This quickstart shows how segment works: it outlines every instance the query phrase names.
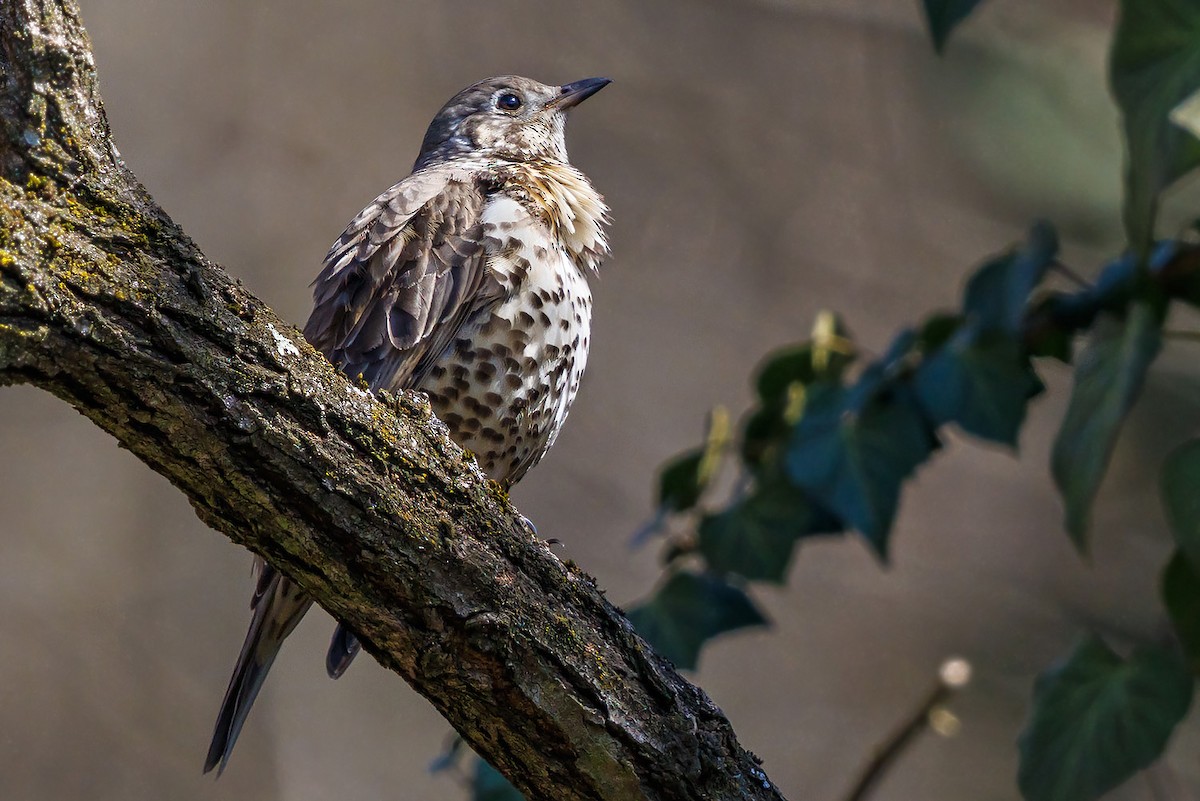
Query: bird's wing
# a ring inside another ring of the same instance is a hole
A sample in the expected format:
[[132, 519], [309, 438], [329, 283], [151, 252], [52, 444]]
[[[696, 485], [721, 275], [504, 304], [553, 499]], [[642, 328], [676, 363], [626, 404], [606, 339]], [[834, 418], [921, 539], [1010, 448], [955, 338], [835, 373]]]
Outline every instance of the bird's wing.
[[481, 217], [487, 198], [486, 186], [472, 174], [443, 165], [420, 170], [384, 192], [354, 219], [332, 247], [314, 284], [314, 308], [304, 330], [305, 337], [350, 377], [363, 376], [372, 391], [415, 387], [472, 316], [502, 298], [502, 287], [487, 266]]

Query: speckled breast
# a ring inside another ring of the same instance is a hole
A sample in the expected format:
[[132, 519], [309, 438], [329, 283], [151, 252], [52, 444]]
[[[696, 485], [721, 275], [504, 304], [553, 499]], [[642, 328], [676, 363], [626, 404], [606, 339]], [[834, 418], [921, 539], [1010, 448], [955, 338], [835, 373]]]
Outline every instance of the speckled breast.
[[501, 196], [490, 201], [482, 216], [489, 266], [506, 292], [499, 304], [477, 315], [432, 368], [419, 388], [428, 394], [435, 414], [447, 424], [454, 440], [474, 454], [486, 475], [506, 486], [516, 482], [548, 451], [566, 418], [587, 362], [592, 296], [583, 271], [551, 235], [546, 225], [513, 199]]

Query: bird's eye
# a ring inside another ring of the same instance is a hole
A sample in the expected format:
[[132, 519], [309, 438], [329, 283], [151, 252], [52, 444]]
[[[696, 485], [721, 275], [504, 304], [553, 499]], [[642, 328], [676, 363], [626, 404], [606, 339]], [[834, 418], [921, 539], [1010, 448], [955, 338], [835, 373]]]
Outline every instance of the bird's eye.
[[522, 104], [520, 97], [515, 94], [510, 92], [506, 92], [498, 96], [496, 103], [497, 108], [508, 111], [514, 111], [520, 108]]

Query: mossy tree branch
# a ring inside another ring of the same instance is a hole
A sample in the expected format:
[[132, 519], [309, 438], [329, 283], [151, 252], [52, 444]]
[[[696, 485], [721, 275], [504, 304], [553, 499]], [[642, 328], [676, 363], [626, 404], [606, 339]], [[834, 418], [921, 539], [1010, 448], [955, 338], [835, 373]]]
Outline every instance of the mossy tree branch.
[[531, 799], [781, 799], [717, 708], [646, 646], [582, 571], [560, 561], [526, 530], [505, 498], [450, 441], [419, 395], [376, 400], [341, 376], [288, 325], [206, 258], [154, 202], [122, 163], [109, 138], [87, 37], [72, 0], [6, 0], [0, 11], [0, 384], [29, 383], [64, 399], [184, 492], [203, 521], [277, 565], [328, 610], [360, 633], [369, 652], [426, 696], [462, 735]]

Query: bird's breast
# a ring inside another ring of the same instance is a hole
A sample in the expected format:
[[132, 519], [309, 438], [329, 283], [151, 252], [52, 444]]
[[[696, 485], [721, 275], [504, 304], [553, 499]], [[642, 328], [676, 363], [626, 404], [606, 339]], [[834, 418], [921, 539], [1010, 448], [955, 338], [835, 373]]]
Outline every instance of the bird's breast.
[[477, 315], [431, 370], [420, 388], [428, 394], [435, 413], [448, 425], [456, 442], [474, 453], [485, 474], [505, 485], [513, 484], [548, 451], [567, 416], [586, 364], [590, 332], [591, 294], [583, 271], [551, 229], [516, 200], [499, 195], [490, 201], [482, 216], [489, 269], [505, 290], [500, 302]]
[[506, 167], [499, 172], [512, 196], [520, 201], [530, 214], [541, 219], [551, 234], [578, 265], [594, 271], [608, 251], [605, 228], [609, 220], [609, 211], [602, 197], [583, 174], [569, 164], [554, 162], [531, 162]]

